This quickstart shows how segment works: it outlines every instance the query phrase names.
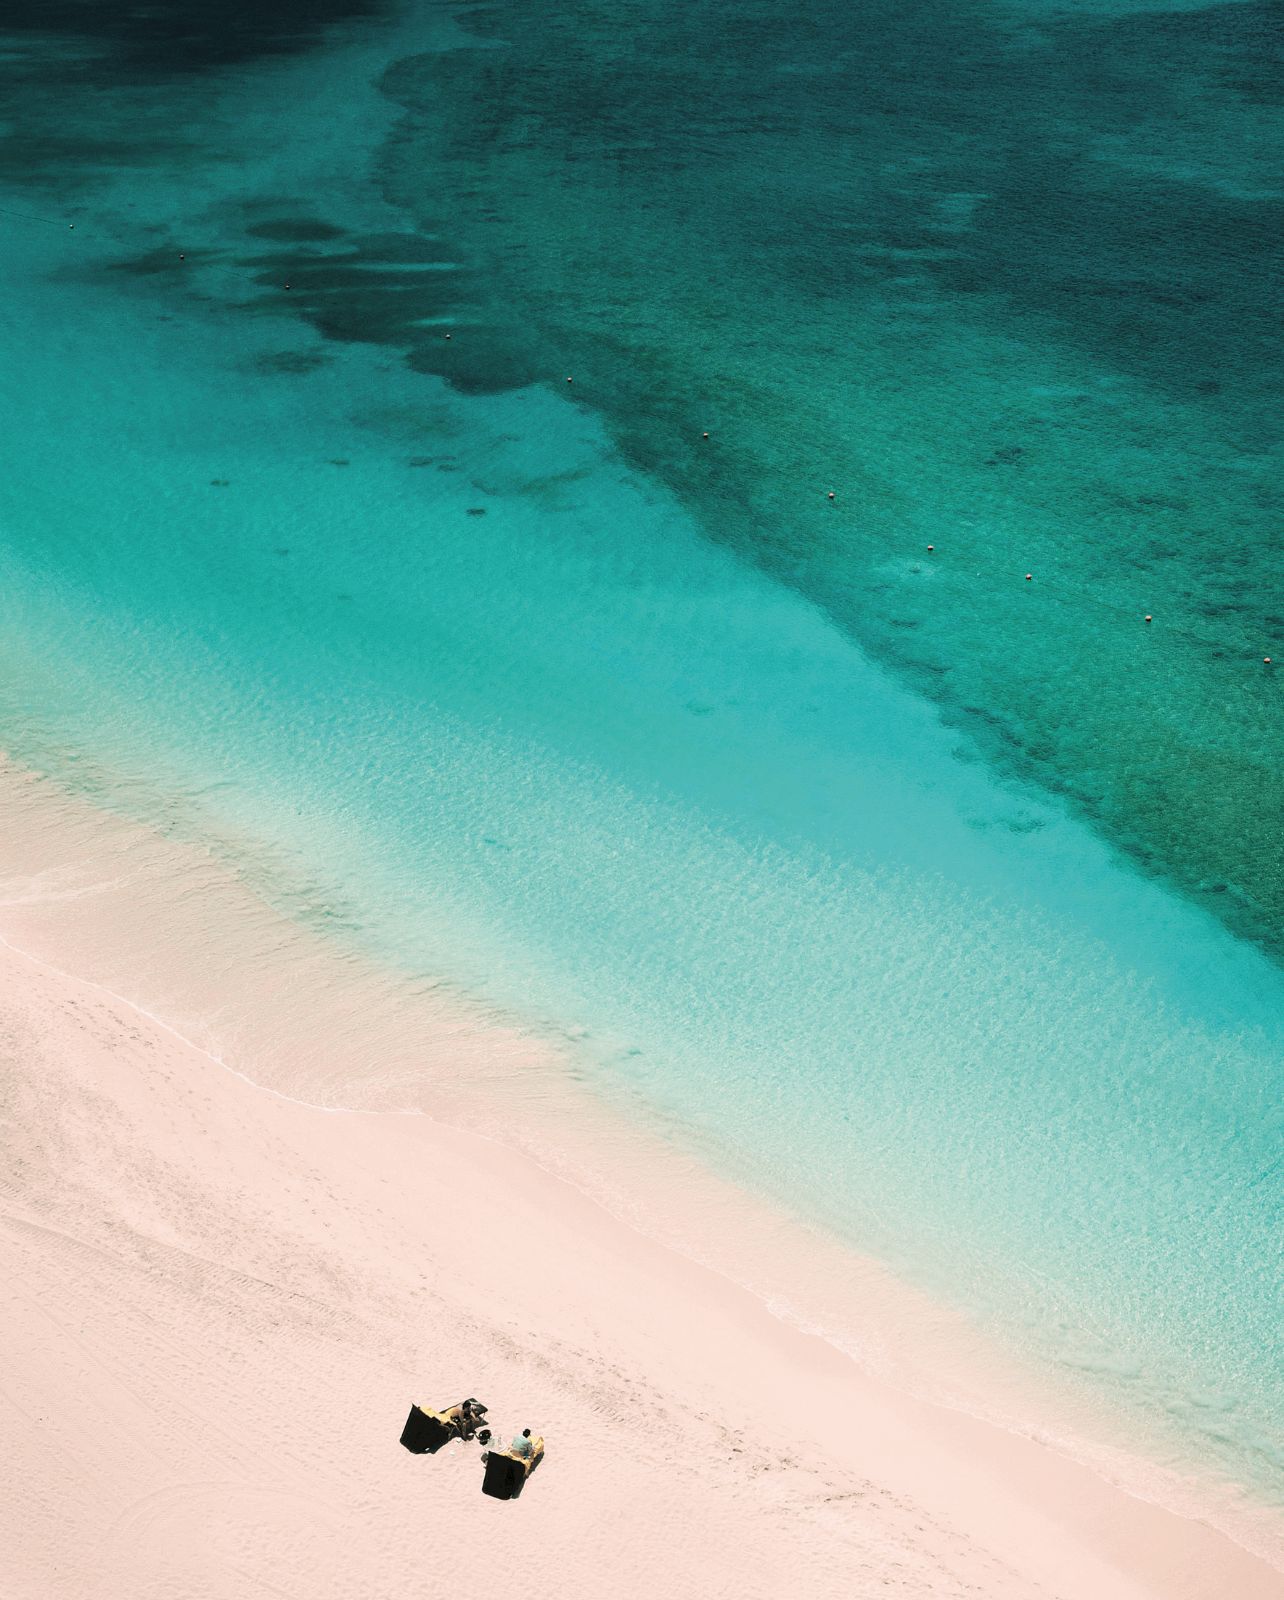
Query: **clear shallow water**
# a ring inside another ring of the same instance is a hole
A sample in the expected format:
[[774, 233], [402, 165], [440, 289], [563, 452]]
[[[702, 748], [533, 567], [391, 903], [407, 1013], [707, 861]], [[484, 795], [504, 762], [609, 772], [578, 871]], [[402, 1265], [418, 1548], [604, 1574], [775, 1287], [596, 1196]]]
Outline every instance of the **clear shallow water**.
[[[787, 187], [820, 183], [830, 129], [811, 94], [754, 101], [773, 160], [728, 137], [749, 64], [784, 61], [770, 24], [745, 9], [692, 168], [663, 136], [690, 95], [694, 27], [656, 7], [644, 54], [601, 13], [508, 71], [503, 50], [466, 48], [443, 14], [341, 25], [322, 49], [287, 25], [142, 45], [117, 23], [97, 42], [14, 39], [16, 144], [6, 337], [0, 727], [9, 748], [69, 778], [88, 762], [118, 802], [228, 838], [337, 933], [575, 1036], [603, 1088], [641, 1095], [720, 1160], [1147, 1417], [1175, 1424], [1163, 1448], [1280, 1492], [1279, 973], [1190, 905], [1125, 867], [1032, 787], [998, 786], [960, 735], [852, 643], [864, 635], [957, 711], [966, 677], [969, 725], [1012, 730], [1012, 692], [1040, 710], [1041, 754], [1013, 734], [1005, 763], [1143, 803], [1158, 769], [1203, 772], [1189, 804], [1244, 846], [1246, 788], [1226, 772], [1270, 759], [1269, 684], [1256, 673], [1210, 715], [1203, 697], [1256, 612], [1247, 603], [1162, 635], [1107, 632], [1125, 611], [1098, 588], [1116, 523], [1103, 512], [1030, 531], [1031, 505], [1054, 503], [1057, 472], [1167, 482], [1171, 427], [1219, 480], [1233, 472], [1213, 400], [1046, 328], [1037, 344], [1016, 290], [985, 319], [960, 319], [921, 264], [828, 285], [826, 303], [860, 305], [861, 360], [834, 374], [834, 325], [778, 264], [802, 223], [783, 201], [783, 135], [812, 138]], [[1002, 405], [1024, 417], [1078, 415], [1035, 472], [1024, 443], [961, 468]], [[866, 474], [859, 518], [833, 455], [800, 466], [806, 431]], [[1159, 721], [1127, 761], [1120, 681]], [[1057, 581], [995, 580], [1035, 538]], [[791, 315], [790, 366], [765, 382], [760, 344]], [[1171, 822], [1166, 867], [1189, 878], [1202, 844]], [[1163, 581], [1207, 599], [1202, 561], [1186, 557]], [[1047, 676], [1030, 672], [1030, 631], [1056, 626]], [[793, 67], [834, 53], [819, 12]], [[912, 346], [921, 360], [892, 405], [889, 374]], [[635, 56], [659, 99], [619, 94]], [[945, 215], [965, 229], [973, 190], [954, 186]], [[889, 16], [870, 36], [921, 60]], [[960, 94], [930, 100], [941, 119], [966, 122]], [[1270, 859], [1237, 900], [1263, 906]], [[900, 300], [911, 289], [932, 316], [919, 328]], [[1264, 487], [1255, 452], [1233, 481]], [[1238, 345], [1246, 408], [1256, 373]], [[1221, 486], [1230, 522], [1247, 507]]]

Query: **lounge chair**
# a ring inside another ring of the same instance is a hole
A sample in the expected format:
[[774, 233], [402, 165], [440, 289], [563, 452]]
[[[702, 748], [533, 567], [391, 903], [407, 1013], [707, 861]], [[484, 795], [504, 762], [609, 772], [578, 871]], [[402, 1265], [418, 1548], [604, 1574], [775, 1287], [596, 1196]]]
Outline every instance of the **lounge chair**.
[[412, 1453], [434, 1453], [451, 1439], [461, 1436], [457, 1419], [459, 1407], [452, 1407], [445, 1413], [438, 1413], [425, 1406], [412, 1405], [399, 1442]]
[[492, 1449], [488, 1452], [482, 1489], [484, 1494], [501, 1499], [514, 1499], [518, 1497], [527, 1479], [543, 1459], [544, 1441], [542, 1436], [531, 1439], [533, 1449], [529, 1458], [511, 1451], [500, 1451]]

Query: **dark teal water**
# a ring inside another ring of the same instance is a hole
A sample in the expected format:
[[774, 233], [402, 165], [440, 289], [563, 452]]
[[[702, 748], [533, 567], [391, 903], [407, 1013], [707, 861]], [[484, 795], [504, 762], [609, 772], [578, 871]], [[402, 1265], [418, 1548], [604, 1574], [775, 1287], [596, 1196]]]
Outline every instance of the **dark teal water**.
[[572, 1038], [603, 1093], [637, 1097], [720, 1165], [807, 1213], [1106, 1397], [1158, 1454], [1280, 1495], [1280, 1217], [1280, 697], [1281, 615], [1275, 290], [1281, 214], [1275, 15], [1254, 3], [1175, 10], [636, 3], [605, 6], [167, 8], [163, 19], [74, 4], [3, 20], [6, 470], [0, 482], [0, 735], [8, 749], [118, 805], [220, 839], [282, 900], [324, 903], [333, 934]]
[[[1284, 636], [1278, 375], [1282, 368], [1281, 17], [1275, 5], [1234, 4], [1167, 9], [927, 4], [570, 4], [533, 19], [520, 7], [486, 6], [468, 25], [490, 45], [399, 66], [386, 88], [408, 111], [387, 165], [393, 192], [430, 224], [461, 228], [492, 289], [488, 306], [538, 373], [564, 365], [631, 455], [699, 507], [706, 531], [820, 604], [844, 628], [933, 697], [987, 756], [1066, 795], [1134, 855], [1277, 953], [1282, 917], [1280, 693], [1262, 663]], [[914, 561], [935, 544], [930, 584]], [[447, 188], [428, 156], [445, 151]]]

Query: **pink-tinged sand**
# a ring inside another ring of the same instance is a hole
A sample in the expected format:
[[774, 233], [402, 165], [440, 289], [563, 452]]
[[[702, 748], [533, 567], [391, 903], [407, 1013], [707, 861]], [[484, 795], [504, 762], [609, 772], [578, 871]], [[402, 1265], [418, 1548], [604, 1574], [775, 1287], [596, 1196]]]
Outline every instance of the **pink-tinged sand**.
[[[565, 1078], [556, 1050], [442, 993], [384, 978], [278, 916], [207, 852], [94, 810], [20, 771], [0, 770], [0, 1250], [2, 1254], [0, 1592], [17, 1600], [400, 1600], [410, 1595], [508, 1596], [518, 1587], [561, 1597], [861, 1596], [1280, 1597], [1284, 1576], [1206, 1523], [1157, 1508], [1047, 1445], [910, 1393], [993, 1387], [993, 1412], [1015, 1419], [1027, 1379], [1002, 1373], [954, 1318], [608, 1114]], [[477, 1452], [453, 1444], [434, 1459], [411, 1457], [396, 1442], [410, 1400], [444, 1404], [471, 1393], [486, 1399], [501, 1430], [530, 1426], [547, 1437], [548, 1459], [515, 1505], [483, 1498]], [[787, 1291], [797, 1313], [842, 1318], [860, 1360], [772, 1314], [761, 1300], [694, 1256]]]

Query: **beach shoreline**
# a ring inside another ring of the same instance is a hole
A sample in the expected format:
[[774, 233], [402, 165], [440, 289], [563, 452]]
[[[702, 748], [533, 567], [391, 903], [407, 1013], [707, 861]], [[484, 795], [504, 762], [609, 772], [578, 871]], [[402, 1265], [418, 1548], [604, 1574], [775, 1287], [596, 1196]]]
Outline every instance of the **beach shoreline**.
[[[549, 1458], [515, 1522], [478, 1521], [476, 1533], [531, 1571], [557, 1571], [562, 1593], [603, 1593], [642, 1574], [681, 1593], [777, 1593], [803, 1570], [808, 1594], [849, 1592], [853, 1579], [904, 1581], [907, 1592], [1121, 1596], [1266, 1596], [1284, 1592], [1282, 1574], [1211, 1527], [1128, 1494], [1059, 1450], [940, 1402], [976, 1379], [987, 1348], [959, 1319], [635, 1128], [573, 1081], [555, 1046], [443, 993], [405, 992], [265, 906], [213, 853], [96, 808], [8, 764], [0, 772], [0, 955], [10, 1139], [5, 1227], [8, 1272], [21, 1305], [4, 1338], [22, 1414], [7, 1473], [6, 1566], [42, 1597], [134, 1595], [165, 1573], [201, 1595], [244, 1593], [247, 1548], [268, 1567], [305, 1541], [317, 1576], [301, 1593], [397, 1593], [427, 1517], [480, 1518], [492, 1508], [457, 1461], [419, 1462], [395, 1449], [401, 1406], [478, 1391], [508, 1426], [532, 1422], [549, 1437]], [[868, 1305], [863, 1348], [846, 1353], [807, 1328], [829, 1314], [807, 1295], [841, 1270], [845, 1297]], [[314, 1460], [296, 1397], [320, 1392], [328, 1412]], [[192, 1413], [217, 1435], [181, 1493]], [[1029, 1384], [993, 1366], [1000, 1413], [1018, 1405]], [[907, 1391], [914, 1365], [937, 1364], [935, 1403]], [[70, 1502], [86, 1535], [71, 1552], [55, 1524]], [[321, 1516], [314, 1478], [347, 1512]], [[773, 1307], [744, 1285], [755, 1277], [778, 1294]], [[778, 1275], [806, 1253], [810, 1271]]]
[[[71, 227], [13, 227], [22, 296], [12, 300], [3, 646], [6, 737], [30, 764], [195, 846], [142, 874], [123, 843], [132, 895], [85, 897], [75, 918], [23, 911], [56, 966], [94, 976], [261, 1083], [314, 1105], [417, 1110], [515, 1142], [641, 1228], [751, 1287], [762, 1301], [908, 1389], [1048, 1440], [1137, 1492], [1233, 1525], [1239, 1507], [1178, 1477], [1189, 1465], [1279, 1499], [1278, 1283], [1272, 1134], [1284, 999], [1278, 968], [1122, 860], [1047, 795], [996, 779], [968, 742], [796, 592], [723, 547], [739, 517], [629, 468], [587, 350], [547, 348], [524, 387], [505, 359], [508, 296], [455, 214], [426, 218], [385, 183], [395, 150], [434, 193], [457, 157], [388, 92], [445, 48], [450, 72], [479, 53], [434, 7], [337, 31], [318, 49], [139, 87], [105, 65], [121, 101], [92, 107], [81, 148], [95, 176], [49, 212]], [[928, 494], [870, 576], [914, 641], [934, 617], [959, 620], [941, 676], [1010, 653], [980, 604], [942, 586], [973, 567], [958, 540], [989, 522], [993, 488], [1035, 468], [1034, 451], [960, 480], [961, 519]], [[950, 1365], [968, 1340], [939, 1306], [857, 1279], [850, 1251], [826, 1255], [811, 1218], [1063, 1376], [1077, 1396], [1062, 1426], [1038, 1377], [1008, 1398], [982, 1358]], [[775, 477], [735, 417], [691, 414], [685, 430], [700, 460], [748, 487]], [[186, 154], [116, 150], [143, 105], [173, 107]], [[833, 528], [880, 449], [870, 434], [833, 468], [839, 498], [802, 497]], [[1040, 558], [1020, 557], [1012, 604], [1058, 607], [1069, 592]], [[309, 937], [245, 904], [200, 852], [206, 838]], [[1076, 724], [1073, 653], [1057, 645], [1046, 703]], [[991, 374], [1011, 404], [1055, 377], [1038, 364]], [[1169, 606], [1147, 594], [1159, 626], [1128, 629], [1129, 650], [1169, 649]], [[656, 394], [713, 401], [699, 372], [660, 374]], [[747, 1222], [745, 1189], [703, 1187], [702, 1164], [770, 1199]], [[80, 104], [75, 83], [32, 108], [36, 127]], [[920, 466], [896, 451], [878, 468], [898, 495]], [[903, 435], [942, 461], [931, 407]], [[824, 398], [790, 337], [790, 387]], [[965, 340], [956, 370], [992, 369]], [[430, 377], [448, 350], [459, 385]]]

